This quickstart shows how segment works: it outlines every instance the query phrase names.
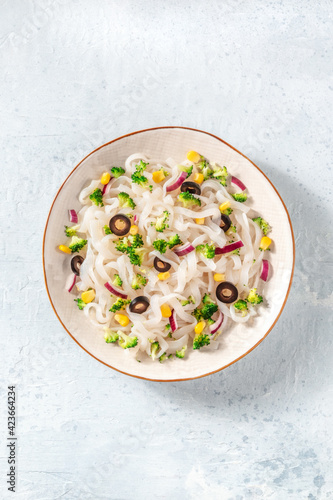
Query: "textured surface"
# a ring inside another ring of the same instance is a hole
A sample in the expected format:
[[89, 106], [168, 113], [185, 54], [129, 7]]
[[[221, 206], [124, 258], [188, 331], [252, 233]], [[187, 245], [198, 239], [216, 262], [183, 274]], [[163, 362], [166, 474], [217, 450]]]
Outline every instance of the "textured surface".
[[[290, 2], [200, 1], [86, 1], [45, 0], [1, 2], [0, 36], [2, 125], [1, 130], [1, 313], [1, 416], [0, 421], [1, 437], [6, 437], [6, 384], [18, 384], [18, 468], [17, 499], [89, 499], [138, 500], [150, 498], [239, 500], [256, 499], [333, 499], [332, 458], [332, 229], [332, 60], [332, 4], [327, 1]], [[64, 331], [50, 307], [42, 279], [41, 242], [47, 213], [57, 189], [76, 163], [94, 148], [123, 133], [160, 125], [184, 125], [214, 132], [249, 156], [274, 182], [288, 206], [293, 221], [297, 246], [295, 278], [290, 298], [278, 324], [263, 343], [239, 363], [209, 378], [183, 383], [162, 384], [136, 380], [109, 370], [82, 351]], [[0, 498], [6, 498], [7, 452], [3, 440], [0, 462]]]

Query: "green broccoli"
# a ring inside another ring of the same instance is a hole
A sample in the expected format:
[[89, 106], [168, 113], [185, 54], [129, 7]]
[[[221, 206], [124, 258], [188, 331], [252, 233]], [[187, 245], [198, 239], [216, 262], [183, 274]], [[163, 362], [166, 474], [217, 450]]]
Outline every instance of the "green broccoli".
[[196, 252], [198, 252], [206, 258], [211, 259], [215, 257], [215, 249], [214, 245], [203, 244], [196, 246]]
[[90, 199], [95, 205], [100, 206], [104, 206], [103, 201], [103, 197], [102, 192], [100, 188], [96, 188], [90, 195], [89, 197]]
[[107, 344], [108, 343], [112, 343], [116, 342], [119, 338], [119, 336], [118, 332], [115, 332], [113, 331], [109, 328], [105, 328], [105, 331], [104, 338]]
[[147, 284], [148, 280], [140, 274], [138, 274], [133, 278], [132, 282], [131, 287], [136, 290], [141, 288], [141, 286], [145, 286]]
[[232, 198], [233, 197], [235, 201], [240, 202], [241, 202], [241, 203], [246, 201], [247, 199], [247, 194], [243, 192], [242, 193], [238, 193], [232, 194]]
[[236, 233], [237, 230], [235, 225], [231, 224], [230, 228], [229, 229], [226, 234], [229, 235], [233, 232], [234, 233]]
[[132, 182], [137, 184], [144, 188], [147, 187], [148, 180], [143, 174], [143, 172], [146, 168], [148, 164], [140, 160], [140, 164], [135, 165], [135, 172], [131, 175]]
[[164, 353], [159, 357], [159, 362], [162, 363], [166, 360], [168, 356], [166, 355], [168, 354]]
[[212, 318], [208, 318], [207, 320], [207, 324], [210, 325], [214, 324], [215, 322]]
[[233, 211], [233, 209], [231, 209], [230, 207], [228, 208], [221, 213], [223, 213], [229, 216]]
[[267, 236], [267, 234], [271, 231], [271, 227], [263, 218], [259, 217], [251, 219], [262, 229], [264, 235]]
[[115, 243], [115, 248], [119, 251], [128, 255], [130, 259], [130, 262], [134, 265], [141, 265], [143, 255], [142, 251], [139, 250], [144, 244], [142, 237], [139, 233], [135, 235], [131, 235], [127, 237], [121, 238]]
[[112, 234], [112, 232], [108, 225], [104, 225], [103, 228], [106, 235]]
[[127, 193], [123, 192], [122, 192], [118, 194], [119, 204], [120, 202], [120, 207], [127, 207], [133, 209], [137, 206], [136, 205], [131, 197]]
[[67, 237], [70, 237], [75, 236], [77, 231], [79, 230], [80, 226], [80, 225], [71, 226], [71, 227], [65, 225], [65, 233]]
[[238, 301], [234, 303], [234, 307], [239, 310], [242, 311], [246, 310], [248, 309], [247, 304], [248, 303], [244, 300], [239, 299]]
[[175, 234], [169, 238], [168, 245], [170, 249], [174, 248], [177, 245], [182, 245], [183, 243], [180, 238], [178, 234]]
[[189, 304], [194, 304], [195, 302], [195, 300], [193, 296], [189, 296], [187, 300], [182, 300], [181, 303], [182, 306], [185, 306]]
[[252, 288], [254, 289], [251, 289], [248, 295], [246, 300], [250, 303], [254, 305], [257, 304], [259, 304], [264, 301], [262, 296], [257, 294], [257, 288]]
[[117, 332], [119, 336], [119, 340], [118, 342], [119, 346], [123, 348], [123, 349], [132, 348], [136, 346], [138, 342], [138, 341], [137, 337], [131, 337], [120, 330]]
[[232, 251], [231, 254], [238, 255], [239, 257], [240, 253], [240, 249], [236, 249]]
[[109, 311], [115, 313], [120, 310], [124, 309], [131, 301], [130, 299], [126, 300], [121, 298], [117, 298], [117, 299], [113, 304]]
[[198, 321], [211, 319], [212, 315], [218, 310], [218, 306], [214, 303], [209, 294], [205, 294], [202, 300], [202, 302], [203, 306], [201, 308], [197, 307], [192, 313], [192, 314], [197, 320]]
[[87, 240], [80, 238], [76, 236], [73, 236], [69, 245], [69, 247], [72, 253], [78, 252], [87, 244]]
[[183, 171], [187, 173], [187, 179], [192, 173], [193, 169], [193, 165], [190, 166], [178, 165], [178, 169], [181, 171]]
[[196, 334], [193, 340], [193, 349], [199, 349], [204, 346], [210, 344], [210, 339], [208, 335], [203, 333], [199, 333], [201, 334]]
[[111, 169], [111, 173], [114, 178], [118, 178], [125, 173], [125, 170], [121, 167], [112, 167]]
[[158, 341], [156, 341], [151, 344], [151, 353], [150, 355], [153, 360], [155, 360], [158, 349], [159, 351], [160, 346]]
[[154, 241], [153, 244], [154, 249], [158, 251], [162, 254], [166, 252], [168, 245], [167, 241], [166, 241], [162, 239], [158, 239]]
[[225, 166], [222, 167], [215, 163], [216, 164], [212, 164], [213, 173], [212, 177], [215, 179], [220, 181], [221, 185], [226, 186], [228, 174], [227, 169]]
[[134, 248], [140, 248], [144, 246], [144, 244], [142, 236], [139, 234], [135, 234], [137, 235], [129, 235], [127, 239], [130, 244], [131, 247]]
[[147, 165], [149, 165], [149, 163], [146, 163], [142, 160], [140, 160], [139, 164], [136, 164], [135, 167], [136, 171], [142, 173], [145, 169], [146, 171]]
[[152, 222], [151, 224], [153, 227], [154, 225], [157, 232], [162, 232], [167, 228], [169, 227], [168, 222], [169, 217], [170, 213], [169, 212], [165, 210], [161, 216], [157, 217], [156, 222], [154, 223]]
[[205, 159], [197, 164], [197, 166], [201, 171], [204, 177], [204, 180], [208, 180], [213, 175], [213, 171], [210, 166], [208, 162]]
[[73, 300], [78, 303], [77, 304], [77, 305], [80, 310], [84, 310], [83, 309], [87, 304], [80, 298], [76, 299]]
[[134, 265], [141, 266], [142, 264], [143, 257], [145, 252], [145, 249], [135, 249], [131, 247], [130, 247], [128, 252], [127, 253], [129, 257], [130, 261], [131, 264]]
[[184, 358], [186, 350], [187, 350], [187, 345], [185, 345], [181, 350], [177, 351], [176, 350], [175, 356], [178, 358]]
[[194, 206], [201, 206], [201, 200], [197, 198], [191, 193], [188, 191], [183, 191], [185, 192], [181, 192], [178, 196], [178, 200], [182, 202], [184, 207], [186, 208], [190, 208]]
[[121, 287], [123, 284], [123, 282], [118, 274], [116, 274], [115, 273], [114, 278], [112, 283], [116, 286], [117, 286]]

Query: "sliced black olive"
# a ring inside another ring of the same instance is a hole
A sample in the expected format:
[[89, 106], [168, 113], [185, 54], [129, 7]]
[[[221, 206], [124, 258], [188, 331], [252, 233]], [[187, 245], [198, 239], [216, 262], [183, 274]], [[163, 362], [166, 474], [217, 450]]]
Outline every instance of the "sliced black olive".
[[187, 191], [192, 194], [201, 195], [201, 189], [199, 185], [197, 183], [189, 181], [185, 181], [181, 186], [181, 191], [183, 192]]
[[78, 276], [80, 275], [80, 268], [84, 260], [83, 256], [77, 255], [71, 259], [71, 268], [74, 274]]
[[166, 272], [170, 270], [171, 266], [171, 264], [165, 262], [157, 257], [155, 257], [154, 262], [154, 267], [157, 271], [162, 272]]
[[141, 314], [145, 312], [149, 306], [150, 305], [149, 300], [145, 297], [143, 296], [139, 296], [132, 300], [129, 306], [130, 311], [134, 313]]
[[228, 215], [224, 214], [221, 214], [221, 217], [220, 226], [225, 233], [230, 227], [231, 225], [231, 220]]
[[238, 296], [238, 291], [237, 289], [232, 283], [228, 282], [221, 282], [216, 289], [216, 296], [218, 300], [224, 303], [231, 303], [237, 300]]
[[109, 222], [109, 227], [112, 232], [118, 236], [122, 236], [126, 235], [129, 231], [131, 226], [131, 222], [129, 218], [125, 215], [123, 214], [119, 214], [112, 217]]

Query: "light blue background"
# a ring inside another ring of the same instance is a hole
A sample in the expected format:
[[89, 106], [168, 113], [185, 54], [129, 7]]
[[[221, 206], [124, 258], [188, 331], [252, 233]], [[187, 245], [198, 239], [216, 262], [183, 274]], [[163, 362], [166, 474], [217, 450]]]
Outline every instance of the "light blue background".
[[[332, 154], [333, 78], [332, 1], [194, 1], [188, 2], [151, 0], [137, 1], [2, 0], [0, 21], [1, 95], [1, 324], [1, 406], [0, 434], [7, 437], [6, 385], [16, 383], [18, 395], [18, 478], [16, 499], [90, 499], [134, 500], [167, 499], [240, 500], [333, 499], [332, 456]], [[244, 359], [215, 376], [183, 383], [161, 384], [132, 379], [104, 367], [79, 348], [61, 327], [48, 301], [42, 274], [42, 235], [50, 205], [60, 185], [78, 161], [101, 144], [132, 131], [161, 125], [180, 125], [202, 129], [219, 136], [249, 156], [273, 181], [286, 203], [294, 225], [297, 253], [294, 285], [281, 319], [265, 341]], [[7, 453], [3, 439], [0, 456], [0, 498], [6, 498]]]

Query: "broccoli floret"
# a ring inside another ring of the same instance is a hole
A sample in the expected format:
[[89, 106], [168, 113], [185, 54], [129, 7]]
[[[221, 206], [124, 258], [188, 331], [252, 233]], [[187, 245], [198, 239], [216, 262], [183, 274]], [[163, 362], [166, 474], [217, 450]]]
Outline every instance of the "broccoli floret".
[[184, 306], [188, 305], [189, 304], [194, 304], [195, 302], [195, 300], [193, 296], [189, 296], [187, 300], [185, 300], [181, 301], [181, 305]]
[[78, 303], [77, 304], [77, 305], [80, 310], [84, 310], [83, 309], [87, 304], [80, 298], [76, 299], [73, 300]]
[[136, 171], [142, 173], [147, 167], [148, 164], [149, 166], [149, 163], [145, 163], [143, 160], [139, 160], [141, 161], [137, 164], [135, 166]]
[[156, 356], [156, 354], [158, 350], [160, 347], [159, 343], [158, 341], [151, 343], [151, 353], [150, 355], [153, 360], [155, 360]]
[[87, 244], [87, 240], [80, 238], [76, 236], [73, 236], [70, 245], [69, 243], [69, 247], [72, 253], [78, 252]]
[[212, 315], [218, 310], [218, 306], [214, 303], [209, 294], [205, 294], [202, 300], [203, 305], [204, 306], [200, 308], [196, 308], [192, 313], [192, 314], [197, 320], [198, 321], [211, 319]]
[[147, 284], [148, 280], [140, 274], [137, 274], [132, 281], [131, 287], [136, 290], [141, 288], [141, 286], [145, 286]]
[[215, 249], [214, 245], [203, 244], [196, 246], [196, 251], [203, 255], [206, 258], [211, 259], [215, 257]]
[[178, 200], [182, 202], [184, 207], [187, 208], [189, 208], [195, 206], [201, 206], [201, 200], [197, 198], [191, 193], [187, 191], [183, 191], [185, 192], [181, 192], [178, 196]]
[[139, 249], [135, 250], [135, 249], [130, 247], [129, 251], [127, 252], [130, 260], [130, 263], [133, 265], [141, 266], [145, 250], [143, 249]]
[[192, 173], [193, 169], [193, 165], [190, 166], [178, 165], [178, 169], [181, 171], [183, 171], [187, 173], [187, 179]]
[[187, 350], [187, 345], [185, 345], [181, 350], [177, 351], [176, 350], [175, 356], [178, 358], [184, 358], [186, 350]]
[[166, 360], [168, 356], [166, 355], [168, 354], [164, 353], [159, 357], [159, 362], [162, 363]]
[[105, 328], [105, 331], [104, 338], [107, 344], [108, 343], [112, 343], [116, 342], [119, 338], [119, 336], [118, 332], [115, 332], [113, 331], [109, 328]]
[[132, 300], [126, 300], [121, 298], [117, 298], [117, 299], [109, 310], [110, 312], [114, 312], [114, 313], [125, 308], [131, 301]]
[[228, 208], [221, 213], [223, 213], [227, 215], [229, 215], [233, 212], [233, 208], [232, 210], [230, 207]]
[[238, 300], [238, 301], [234, 303], [234, 307], [239, 310], [241, 311], [246, 310], [248, 309], [247, 304], [248, 303], [244, 300], [240, 300], [242, 299]]
[[271, 226], [262, 218], [261, 217], [257, 217], [252, 219], [255, 223], [259, 225], [259, 226], [262, 230], [264, 235], [266, 236], [271, 230]]
[[215, 322], [212, 318], [208, 318], [207, 320], [207, 324], [210, 325], [214, 324]]
[[162, 239], [158, 239], [153, 242], [153, 245], [154, 249], [158, 251], [162, 254], [166, 252], [168, 245], [167, 241], [166, 241]]
[[227, 234], [230, 234], [231, 232], [236, 233], [237, 230], [235, 225], [231, 224], [231, 225], [228, 231], [227, 230]]
[[128, 241], [129, 241], [132, 248], [140, 248], [144, 246], [144, 244], [142, 236], [139, 234], [135, 234], [137, 235], [132, 235], [128, 236]]
[[112, 167], [111, 169], [111, 173], [114, 178], [118, 178], [125, 173], [125, 170], [121, 167]]
[[166, 331], [169, 331], [171, 328], [171, 326], [169, 322], [165, 327]]
[[178, 234], [177, 234], [175, 235], [174, 235], [169, 238], [168, 245], [170, 249], [174, 248], [177, 245], [182, 245], [183, 243], [180, 238]]
[[108, 225], [104, 225], [103, 228], [106, 235], [112, 234], [112, 232]]
[[137, 234], [138, 235], [131, 235], [127, 237], [119, 239], [116, 243], [115, 248], [119, 251], [128, 255], [130, 259], [130, 262], [134, 265], [141, 265], [142, 260], [143, 256], [143, 252], [139, 250], [144, 244], [143, 240], [141, 235]]
[[241, 202], [241, 203], [246, 201], [247, 199], [247, 194], [243, 192], [242, 193], [238, 193], [232, 194], [232, 197], [236, 200], [234, 201], [240, 202]]
[[119, 336], [119, 340], [118, 342], [119, 346], [123, 348], [123, 349], [132, 348], [136, 346], [138, 342], [138, 341], [137, 337], [131, 337], [128, 335], [119, 330], [118, 332], [117, 332]]
[[148, 179], [144, 176], [142, 175], [138, 172], [134, 172], [131, 177], [133, 183], [135, 183], [139, 185], [144, 188], [147, 187]]
[[158, 216], [155, 223], [151, 223], [152, 226], [155, 226], [156, 231], [159, 232], [163, 232], [165, 229], [169, 227], [168, 223], [169, 215], [170, 215], [168, 211], [163, 211], [163, 213], [159, 218]]
[[236, 249], [232, 251], [231, 254], [238, 255], [239, 257], [240, 253], [240, 249]]
[[199, 349], [204, 346], [210, 344], [210, 339], [208, 335], [203, 333], [199, 333], [201, 334], [196, 334], [193, 340], [193, 349]]
[[210, 304], [214, 304], [214, 301], [213, 301], [208, 293], [205, 293], [204, 297], [202, 299], [202, 303], [205, 305]]
[[90, 199], [95, 205], [100, 206], [104, 206], [103, 201], [103, 197], [102, 192], [100, 188], [96, 188], [90, 195], [89, 197]]
[[116, 286], [117, 286], [121, 287], [123, 284], [123, 282], [118, 274], [116, 274], [115, 273], [114, 278], [112, 283]]
[[226, 187], [228, 174], [227, 169], [225, 166], [222, 167], [217, 164], [213, 164], [212, 166], [213, 172], [212, 177], [217, 180], [219, 180], [222, 185]]
[[79, 230], [80, 226], [81, 225], [75, 225], [75, 226], [68, 227], [70, 226], [65, 226], [65, 233], [67, 237], [70, 237], [75, 236], [77, 231]]
[[208, 180], [213, 175], [213, 171], [210, 167], [210, 166], [206, 160], [203, 160], [197, 164], [197, 166], [201, 171], [204, 177], [204, 180]]
[[257, 294], [257, 288], [252, 288], [254, 289], [251, 289], [248, 295], [246, 300], [250, 303], [254, 305], [257, 304], [259, 304], [264, 301], [262, 296]]
[[115, 244], [115, 248], [122, 253], [127, 253], [128, 247], [128, 245], [122, 240], [124, 239], [120, 239], [116, 242], [114, 242]]
[[136, 206], [136, 205], [131, 197], [127, 194], [128, 193], [122, 192], [118, 194], [118, 198], [120, 203], [120, 207], [126, 207], [134, 209]]

